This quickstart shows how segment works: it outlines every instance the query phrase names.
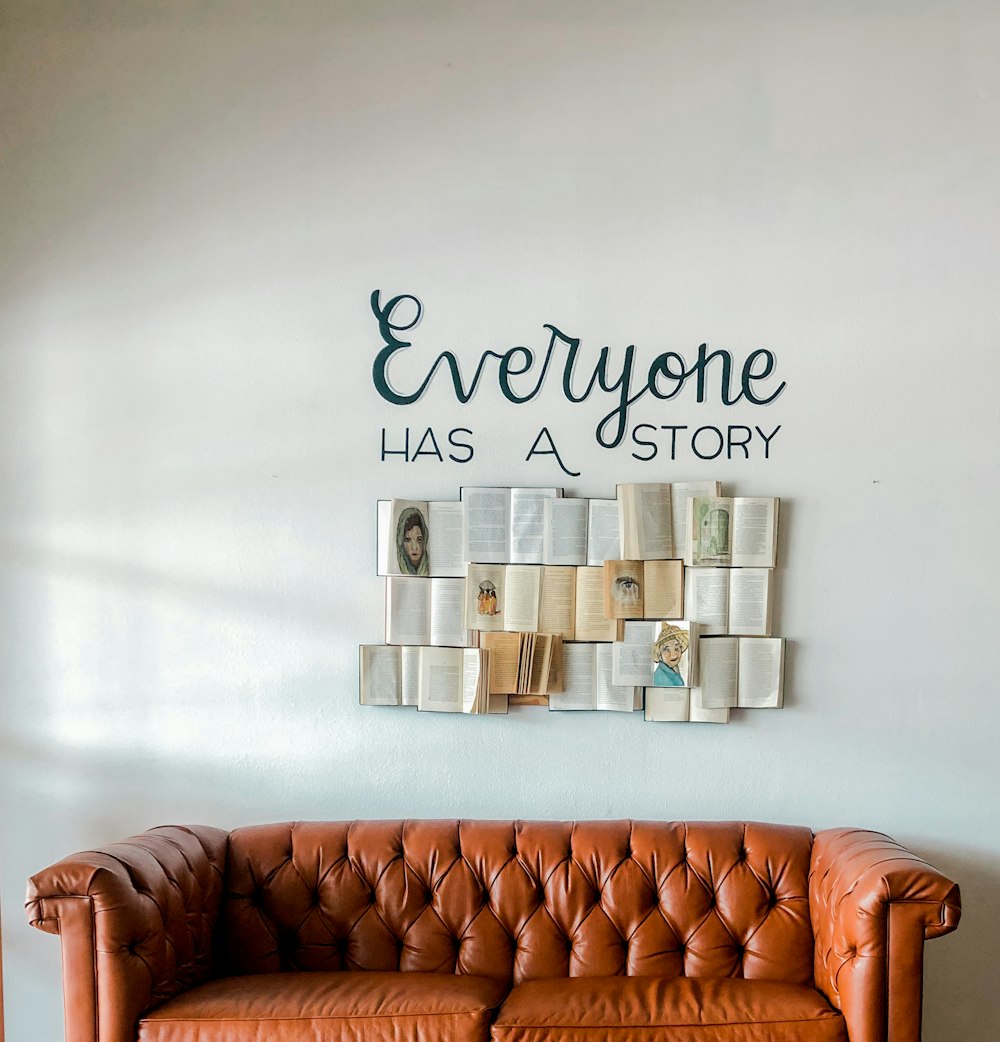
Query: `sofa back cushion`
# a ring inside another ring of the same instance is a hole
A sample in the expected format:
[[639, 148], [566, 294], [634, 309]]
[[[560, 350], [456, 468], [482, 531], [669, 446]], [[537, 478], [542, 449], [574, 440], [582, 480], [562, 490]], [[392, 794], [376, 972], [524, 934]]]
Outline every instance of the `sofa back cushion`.
[[236, 830], [230, 837], [219, 953], [223, 968], [229, 973], [260, 973], [284, 970], [393, 970], [473, 974], [511, 982], [563, 976], [636, 975], [749, 978], [811, 984], [813, 939], [808, 909], [808, 874], [812, 836], [807, 828], [751, 823], [410, 821], [274, 824]]

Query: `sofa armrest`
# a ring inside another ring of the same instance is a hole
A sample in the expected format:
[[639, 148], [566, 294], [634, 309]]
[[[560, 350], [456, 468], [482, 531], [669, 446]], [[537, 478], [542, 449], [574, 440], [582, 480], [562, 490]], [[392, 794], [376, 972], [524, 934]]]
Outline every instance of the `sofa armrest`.
[[809, 883], [810, 912], [815, 936], [814, 973], [816, 985], [844, 1015], [851, 1042], [919, 1042], [921, 1026], [923, 947], [925, 939], [945, 934], [957, 928], [961, 909], [959, 887], [891, 839], [878, 833], [853, 829], [830, 829], [814, 835]]
[[41, 930], [62, 936], [63, 984], [67, 1042], [134, 1042], [137, 1019], [151, 1007], [208, 978], [213, 968], [213, 932], [219, 913], [228, 834], [212, 827], [161, 827], [100, 850], [81, 853], [62, 860], [29, 879], [26, 906], [29, 922]]

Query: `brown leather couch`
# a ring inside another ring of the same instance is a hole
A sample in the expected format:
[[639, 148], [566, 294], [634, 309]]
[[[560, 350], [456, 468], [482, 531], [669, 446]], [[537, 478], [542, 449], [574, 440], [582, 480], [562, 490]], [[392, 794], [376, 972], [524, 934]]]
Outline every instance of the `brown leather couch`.
[[62, 860], [29, 880], [27, 908], [31, 924], [62, 937], [67, 1041], [77, 1042], [326, 1042], [332, 1040], [551, 1042], [813, 1042], [919, 1042], [924, 940], [955, 930], [960, 914], [959, 887], [888, 838], [872, 832], [745, 823], [406, 821], [269, 824], [227, 832], [207, 827], [162, 827], [121, 843]]

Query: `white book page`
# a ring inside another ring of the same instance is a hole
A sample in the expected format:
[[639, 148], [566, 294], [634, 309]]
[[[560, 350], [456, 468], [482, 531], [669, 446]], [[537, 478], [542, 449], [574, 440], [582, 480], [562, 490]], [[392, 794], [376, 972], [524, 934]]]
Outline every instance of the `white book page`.
[[626, 556], [625, 560], [633, 557], [645, 560], [654, 559], [668, 559], [674, 556], [671, 529], [671, 489], [669, 484], [641, 484], [632, 486], [635, 512], [634, 516], [637, 539], [637, 554]]
[[690, 689], [684, 688], [660, 688], [646, 687], [645, 692], [645, 705], [644, 720], [651, 722], [687, 722], [689, 718]]
[[723, 637], [714, 637], [699, 642], [699, 683], [696, 688], [696, 700], [704, 709], [717, 709], [737, 706], [737, 684], [739, 653], [739, 642], [737, 638]]
[[421, 648], [412, 646], [405, 646], [401, 649], [401, 704], [405, 706], [417, 706], [420, 676], [420, 656]]
[[378, 500], [376, 508], [376, 552], [377, 558], [376, 565], [377, 575], [383, 576], [390, 574], [389, 563], [389, 551], [391, 540], [389, 535], [391, 520], [392, 505], [390, 500]]
[[541, 589], [541, 565], [510, 565], [506, 568], [504, 580], [504, 592], [503, 629], [509, 632], [537, 632]]
[[687, 552], [688, 534], [687, 520], [688, 516], [688, 499], [693, 496], [716, 497], [721, 496], [721, 483], [717, 481], [687, 482], [673, 483], [671, 487], [671, 504], [673, 551], [671, 557], [684, 558]]
[[770, 635], [771, 615], [771, 568], [733, 568], [730, 573], [729, 632], [733, 634], [766, 636]]
[[598, 710], [625, 712], [632, 712], [634, 708], [635, 694], [635, 685], [617, 685], [613, 683], [612, 670], [612, 644], [602, 643], [595, 646], [596, 698], [596, 706]]
[[510, 502], [510, 489], [467, 487], [462, 489], [463, 517], [463, 558], [465, 562], [505, 563], [509, 560]]
[[468, 575], [466, 581], [465, 624], [468, 629], [488, 632], [502, 630], [504, 626], [505, 610], [505, 594], [504, 590], [506, 566], [501, 564], [483, 564], [473, 563], [468, 566]]
[[699, 631], [703, 634], [714, 635], [718, 634], [725, 635], [728, 631], [728, 605], [730, 593], [730, 569], [709, 567], [692, 568], [685, 569], [685, 591], [686, 609], [685, 614], [688, 619], [699, 623]]
[[602, 565], [605, 560], [620, 559], [621, 546], [620, 542], [619, 505], [617, 500], [589, 499], [588, 504], [587, 537], [587, 557], [586, 564], [593, 566]]
[[619, 685], [644, 686], [650, 683], [650, 677], [652, 666], [652, 647], [656, 638], [657, 626], [656, 621], [628, 620], [624, 624], [624, 641], [612, 643], [612, 684]]
[[725, 724], [729, 723], [730, 708], [706, 708], [701, 704], [700, 689], [696, 688], [691, 690], [691, 696], [689, 708], [689, 720], [693, 723], [704, 723]]
[[778, 504], [777, 498], [752, 498], [745, 497], [734, 499], [732, 513], [732, 564], [749, 567], [773, 567], [775, 562]]
[[[510, 493], [510, 552], [507, 560], [513, 563], [527, 563], [542, 564], [543, 558], [544, 507], [547, 501], [554, 499], [561, 494], [558, 488], [511, 488]], [[485, 560], [480, 557], [474, 557], [469, 560]]]
[[546, 564], [567, 566], [584, 565], [587, 561], [587, 513], [588, 501], [584, 499], [560, 499], [547, 500], [544, 505], [544, 525], [543, 558]]
[[560, 635], [565, 640], [574, 640], [575, 633], [576, 569], [568, 567], [546, 566], [542, 568], [542, 584], [538, 615], [538, 628], [540, 632]]
[[465, 609], [466, 580], [462, 578], [439, 578], [427, 580], [431, 587], [430, 645], [464, 647], [469, 644], [469, 633], [464, 620]]
[[604, 614], [604, 567], [581, 567], [577, 569], [576, 586], [575, 636], [577, 640], [610, 642], [615, 640], [617, 629], [616, 620], [606, 618]]
[[553, 710], [593, 710], [596, 704], [595, 645], [587, 643], [568, 643], [563, 646], [563, 692], [549, 692], [549, 707]]
[[393, 706], [401, 704], [400, 648], [386, 645], [362, 645], [360, 651], [361, 704], [375, 706]]
[[751, 638], [739, 639], [739, 652], [738, 705], [742, 708], [781, 708], [783, 701], [783, 661], [784, 643], [781, 638]]
[[418, 695], [418, 709], [422, 711], [439, 712], [463, 712], [463, 651], [459, 649], [423, 647], [420, 651], [420, 677]]
[[463, 559], [462, 547], [463, 543], [463, 504], [459, 501], [428, 502], [428, 512], [430, 575], [435, 576], [466, 576], [466, 563]]
[[462, 702], [462, 711], [467, 714], [483, 711], [489, 706], [480, 707], [477, 697], [479, 690], [479, 682], [481, 670], [481, 661], [480, 650], [476, 648], [466, 649], [463, 653]]
[[427, 645], [430, 641], [430, 580], [420, 577], [389, 576], [386, 580], [386, 642], [392, 644]]

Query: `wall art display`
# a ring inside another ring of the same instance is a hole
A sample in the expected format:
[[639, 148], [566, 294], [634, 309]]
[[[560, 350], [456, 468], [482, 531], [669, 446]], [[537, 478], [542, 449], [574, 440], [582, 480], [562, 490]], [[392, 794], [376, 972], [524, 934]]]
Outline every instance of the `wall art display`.
[[646, 722], [728, 723], [731, 710], [782, 708], [785, 642], [771, 633], [780, 503], [776, 497], [724, 497], [719, 481], [619, 484], [614, 499], [570, 497], [562, 488], [462, 487], [456, 501], [381, 499], [376, 506], [376, 572], [385, 582], [384, 644], [360, 646], [359, 687], [361, 704], [473, 715], [507, 714], [512, 706], [541, 706], [553, 711], [642, 712]]

